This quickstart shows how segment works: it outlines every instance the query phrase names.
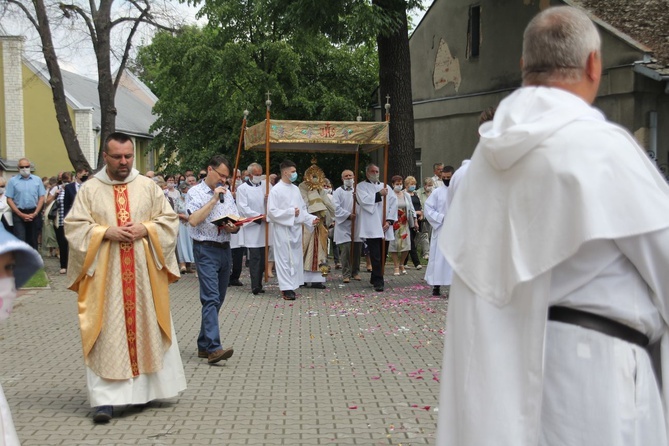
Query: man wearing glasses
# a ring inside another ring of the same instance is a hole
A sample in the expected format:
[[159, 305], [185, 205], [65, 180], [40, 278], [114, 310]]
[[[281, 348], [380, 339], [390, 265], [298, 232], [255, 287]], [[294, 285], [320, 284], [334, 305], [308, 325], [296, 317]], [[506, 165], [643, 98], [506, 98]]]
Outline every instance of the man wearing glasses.
[[234, 351], [232, 347], [223, 348], [221, 343], [218, 316], [225, 297], [230, 278], [232, 263], [230, 244], [230, 234], [238, 232], [240, 228], [233, 225], [225, 225], [218, 226], [212, 222], [228, 215], [238, 215], [236, 204], [226, 185], [231, 169], [229, 161], [223, 156], [217, 155], [211, 158], [206, 168], [206, 174], [202, 181], [187, 191], [186, 208], [189, 215], [189, 233], [193, 241], [193, 252], [199, 279], [202, 314], [201, 330], [197, 341], [199, 358], [206, 358], [210, 365], [230, 358]]
[[8, 181], [6, 192], [7, 202], [13, 213], [14, 231], [14, 235], [21, 240], [26, 242], [34, 249], [38, 249], [38, 237], [41, 227], [42, 217], [41, 212], [44, 204], [46, 191], [44, 186], [41, 180], [38, 176], [31, 174], [31, 162], [26, 158], [21, 158], [18, 162], [19, 175], [13, 177]]

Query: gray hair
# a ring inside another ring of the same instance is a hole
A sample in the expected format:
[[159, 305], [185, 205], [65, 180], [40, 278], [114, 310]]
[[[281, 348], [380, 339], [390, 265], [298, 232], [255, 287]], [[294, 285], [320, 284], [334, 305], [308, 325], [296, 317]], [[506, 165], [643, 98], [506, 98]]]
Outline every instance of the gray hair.
[[372, 167], [376, 167], [378, 168], [377, 164], [371, 163], [366, 166], [365, 170], [366, 174]]
[[253, 169], [258, 168], [259, 168], [262, 173], [263, 170], [262, 165], [256, 162], [252, 162], [254, 163], [249, 164], [247, 168], [247, 171], [250, 173]]
[[599, 34], [594, 24], [584, 12], [574, 7], [566, 6], [549, 8], [536, 15], [530, 22], [524, 31], [522, 56], [523, 60], [522, 76], [524, 85], [544, 85], [555, 81], [570, 83], [580, 82], [590, 53], [600, 51], [601, 44]]

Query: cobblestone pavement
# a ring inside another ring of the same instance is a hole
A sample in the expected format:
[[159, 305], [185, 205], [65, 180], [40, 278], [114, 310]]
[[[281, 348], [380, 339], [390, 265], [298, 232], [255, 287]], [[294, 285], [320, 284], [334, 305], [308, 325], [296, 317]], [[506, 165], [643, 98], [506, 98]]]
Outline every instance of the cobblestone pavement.
[[187, 390], [174, 399], [153, 402], [145, 407], [116, 407], [114, 420], [105, 425], [94, 425], [87, 399], [76, 306], [76, 294], [66, 289], [66, 277], [59, 275], [56, 259], [45, 259], [50, 280], [50, 289], [26, 290], [17, 301], [12, 317], [0, 327], [0, 380], [12, 410], [14, 422], [23, 445], [422, 445], [434, 443], [447, 298], [432, 298], [430, 289], [423, 281], [424, 270], [409, 269], [407, 276], [392, 276], [392, 265], [387, 266], [386, 291], [378, 294], [368, 285], [369, 275], [363, 272], [363, 280], [342, 285], [340, 272], [333, 270], [325, 290], [301, 289], [296, 302], [281, 301], [275, 279], [266, 285], [267, 294], [251, 295], [247, 269], [241, 279], [247, 286], [230, 288], [219, 318], [224, 346], [235, 346], [234, 357], [213, 367], [197, 357], [196, 340], [201, 318], [197, 278], [188, 273], [170, 287], [172, 313], [188, 384]]

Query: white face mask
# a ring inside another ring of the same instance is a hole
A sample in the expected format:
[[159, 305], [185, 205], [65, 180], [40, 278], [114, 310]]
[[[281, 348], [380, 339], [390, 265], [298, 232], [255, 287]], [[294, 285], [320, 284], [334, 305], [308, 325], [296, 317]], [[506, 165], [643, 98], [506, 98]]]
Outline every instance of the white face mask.
[[20, 175], [24, 177], [29, 177], [30, 175], [30, 168], [20, 168], [19, 171]]
[[379, 174], [370, 174], [368, 177], [369, 181], [374, 182], [372, 183], [377, 183], [379, 180]]
[[0, 195], [4, 194], [5, 192], [5, 187], [0, 187]]
[[254, 176], [251, 178], [251, 182], [256, 185], [260, 184], [265, 178], [265, 176], [264, 175], [260, 175], [258, 176]]
[[427, 193], [428, 191], [428, 193], [432, 191], [433, 187], [431, 186], [425, 186], [424, 188]]
[[353, 187], [354, 181], [353, 179], [345, 179], [344, 182], [344, 186], [349, 188], [352, 187]]
[[398, 192], [402, 191], [403, 187], [400, 185], [395, 185], [394, 187], [394, 191], [397, 192]]
[[15, 284], [15, 277], [8, 277], [0, 279], [0, 321], [3, 321], [7, 319], [12, 311], [14, 301], [17, 296], [17, 292]]

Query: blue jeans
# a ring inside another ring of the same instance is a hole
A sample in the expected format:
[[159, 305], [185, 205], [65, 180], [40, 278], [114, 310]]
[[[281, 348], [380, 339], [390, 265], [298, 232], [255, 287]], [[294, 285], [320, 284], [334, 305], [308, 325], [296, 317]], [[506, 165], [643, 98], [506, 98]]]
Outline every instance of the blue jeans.
[[193, 252], [199, 279], [200, 293], [200, 299], [202, 306], [202, 314], [201, 329], [197, 340], [198, 350], [211, 353], [222, 348], [220, 337], [218, 315], [225, 298], [230, 276], [231, 266], [231, 250], [194, 243]]

